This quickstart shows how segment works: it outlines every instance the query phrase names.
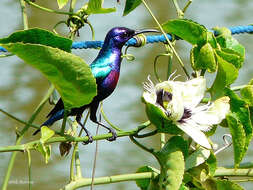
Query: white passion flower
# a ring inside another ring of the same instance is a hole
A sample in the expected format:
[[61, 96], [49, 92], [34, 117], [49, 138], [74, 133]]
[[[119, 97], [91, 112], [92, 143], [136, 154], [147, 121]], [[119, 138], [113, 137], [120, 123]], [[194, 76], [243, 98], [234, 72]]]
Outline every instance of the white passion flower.
[[229, 101], [229, 97], [223, 97], [217, 100], [212, 103], [204, 104], [199, 105], [201, 100], [203, 99], [206, 88], [206, 82], [205, 78], [201, 77], [196, 78], [183, 82], [171, 80], [165, 81], [154, 85], [148, 76], [148, 81], [144, 83], [144, 90], [143, 96], [144, 102], [148, 105], [152, 105], [161, 110], [166, 117], [167, 120], [169, 120], [184, 132], [192, 138], [195, 142], [208, 149], [211, 149], [211, 146], [207, 138], [203, 132], [205, 132], [211, 129], [213, 125], [219, 124], [223, 120], [230, 109]]

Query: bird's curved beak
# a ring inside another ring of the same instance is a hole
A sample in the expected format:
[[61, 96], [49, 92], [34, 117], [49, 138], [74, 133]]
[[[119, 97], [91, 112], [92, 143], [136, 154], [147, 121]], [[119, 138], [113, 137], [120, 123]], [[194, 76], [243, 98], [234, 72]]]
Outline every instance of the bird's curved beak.
[[158, 30], [154, 29], [143, 29], [141, 30], [136, 30], [134, 34], [134, 36], [139, 34], [146, 33], [162, 33]]

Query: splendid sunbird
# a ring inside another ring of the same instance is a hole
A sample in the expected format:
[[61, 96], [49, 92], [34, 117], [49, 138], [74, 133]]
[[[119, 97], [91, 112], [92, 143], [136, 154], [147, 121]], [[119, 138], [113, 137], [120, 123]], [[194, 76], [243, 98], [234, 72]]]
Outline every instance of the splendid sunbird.
[[[84, 129], [88, 137], [88, 141], [83, 143], [91, 143], [93, 140], [92, 136], [89, 131], [85, 128], [81, 122], [82, 113], [83, 113], [85, 109], [90, 108], [90, 120], [99, 125], [109, 130], [109, 133], [112, 133], [112, 137], [111, 137], [106, 140], [112, 141], [116, 139], [117, 135], [114, 129], [105, 125], [97, 120], [96, 113], [100, 102], [102, 101], [110, 95], [111, 95], [115, 88], [116, 88], [120, 73], [120, 69], [122, 58], [122, 48], [126, 43], [130, 39], [135, 36], [142, 33], [153, 32], [160, 32], [154, 29], [134, 30], [123, 27], [115, 27], [110, 30], [107, 34], [105, 38], [104, 43], [98, 55], [95, 59], [90, 65], [91, 70], [93, 75], [96, 79], [97, 89], [97, 94], [90, 103], [77, 108], [72, 108], [68, 116], [76, 116], [76, 120], [80, 126]], [[56, 121], [64, 118], [64, 105], [62, 99], [60, 98], [55, 106], [47, 116], [49, 118], [40, 126], [50, 126]], [[40, 130], [39, 128], [33, 135], [37, 134]]]

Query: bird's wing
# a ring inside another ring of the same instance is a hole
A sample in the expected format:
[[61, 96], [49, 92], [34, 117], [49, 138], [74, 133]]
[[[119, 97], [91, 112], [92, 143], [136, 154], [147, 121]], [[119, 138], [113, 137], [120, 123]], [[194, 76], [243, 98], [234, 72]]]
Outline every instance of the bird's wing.
[[112, 69], [109, 65], [105, 66], [104, 65], [102, 66], [91, 65], [91, 67], [92, 73], [95, 78], [104, 78], [110, 73]]
[[47, 116], [48, 117], [49, 117], [55, 114], [60, 110], [64, 109], [64, 105], [62, 99], [60, 98], [55, 106], [50, 112]]

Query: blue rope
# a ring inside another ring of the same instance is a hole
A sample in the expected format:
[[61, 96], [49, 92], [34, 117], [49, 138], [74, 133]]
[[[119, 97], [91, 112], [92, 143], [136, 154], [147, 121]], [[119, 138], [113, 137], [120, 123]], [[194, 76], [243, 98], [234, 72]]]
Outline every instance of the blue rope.
[[8, 51], [4, 48], [0, 46], [0, 52], [6, 52]]
[[[87, 49], [92, 48], [96, 49], [97, 48], [101, 48], [103, 44], [103, 41], [84, 41], [82, 42], [73, 42], [72, 47], [72, 49]], [[229, 30], [230, 30], [232, 35], [236, 34], [247, 33], [253, 33], [253, 25], [249, 25], [245, 26], [240, 26], [230, 27]], [[148, 35], [150, 36], [146, 36], [146, 40], [147, 45], [149, 43], [166, 42], [166, 39], [164, 35]], [[136, 39], [132, 38], [126, 44], [126, 45], [135, 46], [137, 43]], [[0, 52], [7, 52], [7, 50], [0, 46]], [[172, 41], [172, 37], [170, 34], [166, 34], [170, 41], [171, 39]], [[218, 33], [217, 31], [213, 31], [214, 33], [214, 35], [218, 35]]]

